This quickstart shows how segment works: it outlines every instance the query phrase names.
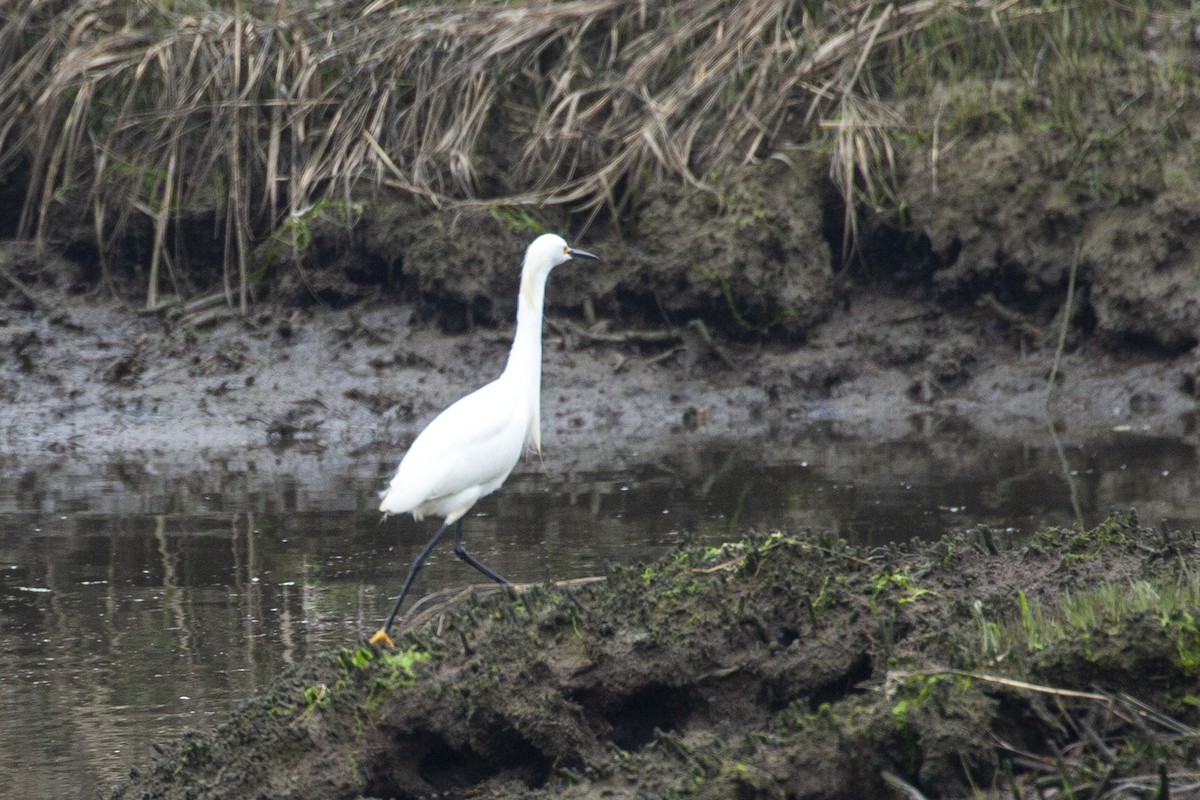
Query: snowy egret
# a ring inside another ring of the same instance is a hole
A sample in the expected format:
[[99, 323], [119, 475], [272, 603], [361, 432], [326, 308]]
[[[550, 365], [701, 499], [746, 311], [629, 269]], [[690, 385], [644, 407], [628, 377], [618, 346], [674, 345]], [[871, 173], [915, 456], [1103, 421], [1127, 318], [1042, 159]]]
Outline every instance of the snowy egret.
[[418, 522], [428, 515], [442, 516], [442, 525], [417, 555], [407, 575], [395, 604], [381, 629], [371, 637], [370, 643], [394, 646], [388, 632], [416, 575], [435, 546], [453, 524], [456, 528], [454, 554], [499, 584], [509, 582], [471, 556], [464, 548], [461, 519], [478, 500], [499, 488], [513, 469], [526, 445], [540, 452], [540, 394], [543, 310], [545, 286], [551, 270], [573, 258], [597, 260], [594, 254], [571, 248], [562, 237], [547, 233], [535, 239], [527, 248], [522, 269], [514, 339], [506, 365], [500, 377], [455, 402], [435, 417], [413, 442], [383, 494], [380, 509], [385, 516], [410, 512]]

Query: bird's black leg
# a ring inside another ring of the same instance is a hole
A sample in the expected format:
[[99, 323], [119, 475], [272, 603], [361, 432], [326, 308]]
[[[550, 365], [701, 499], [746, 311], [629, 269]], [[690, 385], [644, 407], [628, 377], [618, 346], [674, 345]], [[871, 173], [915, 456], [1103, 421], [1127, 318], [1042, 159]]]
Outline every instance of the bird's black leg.
[[461, 559], [494, 581], [501, 584], [510, 584], [511, 582], [483, 564], [478, 561], [468, 553], [463, 545], [462, 523], [460, 519], [456, 525], [456, 533], [454, 547], [454, 553]]
[[390, 629], [412, 584], [417, 573], [422, 567], [432, 550], [450, 527], [443, 523], [416, 557], [408, 573], [397, 600], [381, 630], [385, 635]]

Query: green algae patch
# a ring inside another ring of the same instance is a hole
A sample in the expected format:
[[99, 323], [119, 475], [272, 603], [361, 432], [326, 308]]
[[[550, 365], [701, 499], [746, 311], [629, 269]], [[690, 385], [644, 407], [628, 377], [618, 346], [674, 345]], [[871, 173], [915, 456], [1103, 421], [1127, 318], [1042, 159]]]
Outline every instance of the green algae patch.
[[428, 662], [433, 656], [413, 645], [401, 651], [383, 650], [362, 646], [354, 650], [344, 649], [337, 655], [337, 661], [344, 671], [346, 678], [338, 682], [337, 687], [344, 691], [349, 689], [348, 680], [358, 684], [368, 679], [370, 683], [363, 701], [364, 708], [374, 711], [389, 697], [396, 692], [413, 684], [415, 680], [414, 669], [417, 665]]
[[453, 797], [514, 798], [684, 797], [847, 798], [917, 791], [929, 796], [1026, 797], [1069, 790], [1081, 796], [1102, 783], [1172, 793], [1187, 785], [1197, 749], [1198, 584], [1187, 569], [1199, 553], [1193, 535], [1144, 529], [1133, 518], [1114, 518], [1090, 530], [1049, 530], [1007, 550], [977, 530], [934, 543], [861, 550], [829, 535], [781, 532], [748, 535], [721, 547], [686, 549], [655, 563], [614, 568], [599, 582], [500, 590], [447, 605], [403, 632], [394, 652], [359, 645], [306, 665], [279, 681], [217, 729], [168, 745], [148, 768], [135, 770], [113, 798]]

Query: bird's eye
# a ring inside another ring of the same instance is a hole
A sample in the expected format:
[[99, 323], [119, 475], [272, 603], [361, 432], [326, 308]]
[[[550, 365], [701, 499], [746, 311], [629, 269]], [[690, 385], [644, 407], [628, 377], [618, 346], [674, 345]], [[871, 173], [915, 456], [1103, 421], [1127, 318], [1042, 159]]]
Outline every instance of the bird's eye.
[[569, 246], [564, 246], [563, 251], [564, 254], [569, 254], [570, 250]]

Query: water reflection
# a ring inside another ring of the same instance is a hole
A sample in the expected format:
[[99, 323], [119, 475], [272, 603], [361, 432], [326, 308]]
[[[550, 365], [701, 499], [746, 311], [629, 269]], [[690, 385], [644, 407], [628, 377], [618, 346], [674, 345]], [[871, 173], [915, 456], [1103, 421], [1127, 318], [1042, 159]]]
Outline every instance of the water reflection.
[[[391, 453], [345, 461], [285, 450], [266, 461], [247, 460], [191, 465], [114, 460], [107, 463], [0, 461], [0, 782], [18, 796], [38, 796], [51, 784], [64, 796], [93, 796], [130, 766], [147, 760], [150, 742], [218, 716], [277, 674], [282, 665], [350, 642], [375, 629], [411, 558], [436, 524], [394, 520], [379, 526], [375, 496], [394, 466]], [[466, 519], [467, 543], [478, 557], [515, 581], [534, 581], [604, 573], [607, 564], [652, 559], [683, 542], [718, 542], [754, 529], [830, 529], [862, 545], [935, 535], [981, 522], [1019, 535], [1041, 525], [1091, 522], [1112, 508], [1138, 507], [1144, 520], [1190, 527], [1200, 517], [1193, 443], [1121, 433], [1060, 451], [1042, 430], [1020, 444], [988, 442], [965, 430], [884, 443], [830, 433], [738, 444], [694, 443], [616, 472], [547, 476], [530, 465]], [[479, 579], [444, 547], [435, 552], [414, 596]]]

